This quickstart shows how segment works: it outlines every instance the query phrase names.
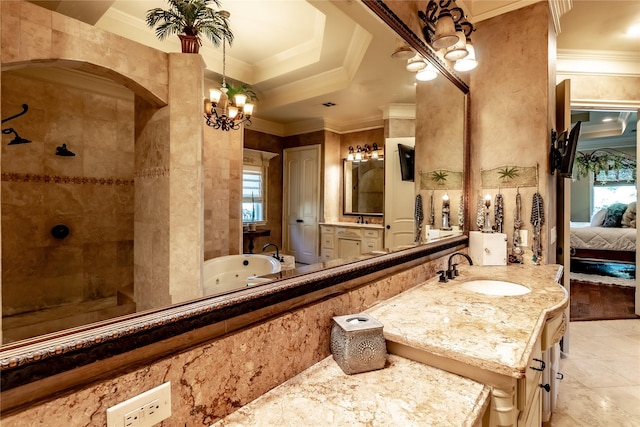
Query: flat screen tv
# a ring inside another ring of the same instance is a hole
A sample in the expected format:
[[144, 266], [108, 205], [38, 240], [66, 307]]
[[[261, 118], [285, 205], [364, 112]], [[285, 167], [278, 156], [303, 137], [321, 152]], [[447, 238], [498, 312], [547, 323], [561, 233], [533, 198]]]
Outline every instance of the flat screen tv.
[[559, 168], [559, 176], [564, 177], [571, 178], [573, 166], [576, 154], [576, 149], [579, 137], [581, 125], [581, 121], [578, 121], [571, 130], [569, 135], [564, 144], [561, 162]]
[[414, 169], [415, 156], [414, 147], [409, 146], [401, 144], [398, 144], [398, 148], [400, 163], [401, 177], [402, 181], [414, 181]]

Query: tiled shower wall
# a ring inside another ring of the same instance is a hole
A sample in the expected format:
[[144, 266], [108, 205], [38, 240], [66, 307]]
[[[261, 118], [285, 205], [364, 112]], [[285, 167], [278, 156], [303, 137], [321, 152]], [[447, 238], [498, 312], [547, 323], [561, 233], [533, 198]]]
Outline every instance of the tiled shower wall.
[[[5, 117], [21, 111], [24, 102], [30, 107], [26, 114], [2, 125], [14, 127], [21, 137], [32, 140], [29, 144], [7, 146], [13, 135], [2, 135], [2, 268], [3, 316], [27, 312], [38, 309], [114, 296], [117, 289], [133, 283], [134, 144], [133, 99], [122, 99], [40, 80], [9, 72], [3, 72], [2, 91], [2, 110]], [[69, 226], [70, 234], [66, 239], [55, 239], [50, 230], [58, 224]], [[76, 157], [56, 157], [56, 148], [63, 143]]]

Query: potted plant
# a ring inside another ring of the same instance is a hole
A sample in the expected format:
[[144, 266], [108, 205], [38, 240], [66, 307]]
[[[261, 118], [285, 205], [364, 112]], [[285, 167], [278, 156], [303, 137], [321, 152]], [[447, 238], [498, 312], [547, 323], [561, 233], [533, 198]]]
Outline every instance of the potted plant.
[[218, 47], [224, 37], [230, 44], [233, 40], [233, 34], [229, 26], [229, 12], [221, 10], [213, 10], [213, 6], [220, 7], [220, 0], [166, 0], [170, 6], [168, 10], [157, 8], [147, 11], [146, 20], [148, 26], [155, 29], [156, 36], [161, 40], [176, 32], [181, 40], [183, 53], [198, 53], [199, 47], [202, 43], [200, 36], [203, 34]]

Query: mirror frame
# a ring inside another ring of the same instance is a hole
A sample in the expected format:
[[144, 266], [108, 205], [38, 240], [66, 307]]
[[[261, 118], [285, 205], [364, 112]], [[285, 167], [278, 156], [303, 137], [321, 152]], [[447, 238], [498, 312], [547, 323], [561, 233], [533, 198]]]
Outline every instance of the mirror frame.
[[[320, 271], [282, 279], [251, 290], [215, 297], [207, 297], [165, 308], [137, 313], [8, 344], [0, 347], [0, 385], [2, 392], [1, 411], [16, 410], [63, 391], [118, 374], [142, 363], [148, 363], [227, 334], [277, 314], [272, 305], [292, 301], [300, 306], [324, 298], [344, 292], [352, 287], [374, 279], [410, 268], [431, 259], [465, 247], [468, 243], [469, 217], [469, 87], [434, 54], [382, 0], [361, 0], [393, 30], [439, 69], [441, 73], [466, 95], [465, 112], [464, 162], [465, 166], [464, 191], [465, 235], [444, 239], [431, 243], [381, 255], [364, 256], [355, 261], [335, 263]], [[145, 355], [127, 354], [141, 347], [161, 345], [161, 351], [147, 351]], [[211, 332], [211, 327], [233, 318], [235, 328], [218, 328], [217, 332]], [[61, 374], [74, 370], [66, 377]], [[281, 311], [292, 310], [290, 305]], [[179, 340], [166, 341], [179, 336]]]

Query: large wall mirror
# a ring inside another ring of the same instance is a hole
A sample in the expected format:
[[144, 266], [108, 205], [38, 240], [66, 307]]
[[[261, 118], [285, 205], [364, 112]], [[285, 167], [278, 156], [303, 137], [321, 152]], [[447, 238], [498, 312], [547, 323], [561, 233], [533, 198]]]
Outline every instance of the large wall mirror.
[[[444, 240], [434, 245], [402, 250], [392, 254], [374, 256], [368, 260], [349, 261], [349, 271], [337, 270], [330, 280], [321, 280], [301, 269], [299, 277], [284, 277], [282, 290], [275, 281], [269, 289], [253, 293], [244, 291], [232, 296], [205, 298], [168, 307], [158, 307], [150, 311], [130, 314], [98, 323], [88, 322], [71, 330], [65, 330], [52, 335], [40, 335], [27, 340], [1, 346], [3, 391], [99, 360], [108, 359], [134, 349], [289, 299], [292, 290], [299, 296], [332, 284], [340, 280], [349, 280], [360, 276], [359, 269], [364, 273], [374, 271], [382, 265], [387, 266], [413, 261], [422, 256], [459, 245], [461, 240]], [[468, 163], [467, 134], [466, 123], [468, 86], [444, 64], [434, 56], [421, 39], [419, 29], [412, 29], [405, 23], [411, 20], [392, 8], [394, 2], [364, 1], [356, 6], [366, 9], [363, 4], [373, 10], [380, 25], [387, 25], [386, 32], [394, 41], [401, 38], [435, 64], [442, 74], [436, 81], [420, 83], [418, 91], [417, 123], [446, 123], [450, 133], [440, 135], [437, 128], [424, 125], [416, 128], [415, 142], [416, 150], [415, 192], [409, 196], [412, 206], [415, 195], [422, 193], [425, 199], [433, 194], [436, 201], [442, 195], [436, 191], [454, 191], [454, 188], [432, 187], [421, 182], [435, 170], [446, 169], [454, 172], [466, 170], [463, 166]], [[375, 215], [384, 213], [380, 203], [387, 196], [386, 185], [381, 191], [379, 172], [374, 172], [370, 191], [372, 198], [365, 203], [366, 194], [359, 194], [357, 200], [350, 196], [351, 208], [345, 207], [345, 213]], [[460, 195], [462, 216], [467, 215], [468, 175], [461, 175], [462, 186], [455, 189]], [[356, 169], [359, 177], [366, 167], [346, 162], [343, 171], [353, 177]], [[133, 251], [126, 245], [114, 245], [112, 257], [116, 263], [121, 259], [118, 251]], [[438, 106], [444, 96], [455, 98], [456, 108]], [[387, 153], [382, 164], [397, 160], [397, 153]], [[454, 113], [448, 117], [438, 116], [436, 111]], [[3, 105], [2, 114], [7, 117], [11, 112]], [[444, 145], [436, 139], [436, 132], [441, 140], [447, 140], [449, 145]], [[437, 217], [439, 208], [434, 201], [433, 208]], [[115, 197], [121, 203], [129, 196]], [[394, 84], [388, 81], [380, 81], [381, 85]], [[424, 104], [435, 111], [426, 112]], [[75, 194], [69, 193], [70, 200], [74, 200]], [[9, 253], [3, 249], [3, 258]], [[367, 168], [376, 169], [372, 163]], [[452, 212], [457, 212], [457, 207], [452, 207]], [[465, 219], [464, 228], [469, 228]], [[125, 210], [126, 218], [130, 212]]]
[[354, 161], [344, 160], [343, 165], [343, 194], [344, 214], [376, 216], [382, 216], [384, 208], [384, 159], [370, 159], [366, 161]]

